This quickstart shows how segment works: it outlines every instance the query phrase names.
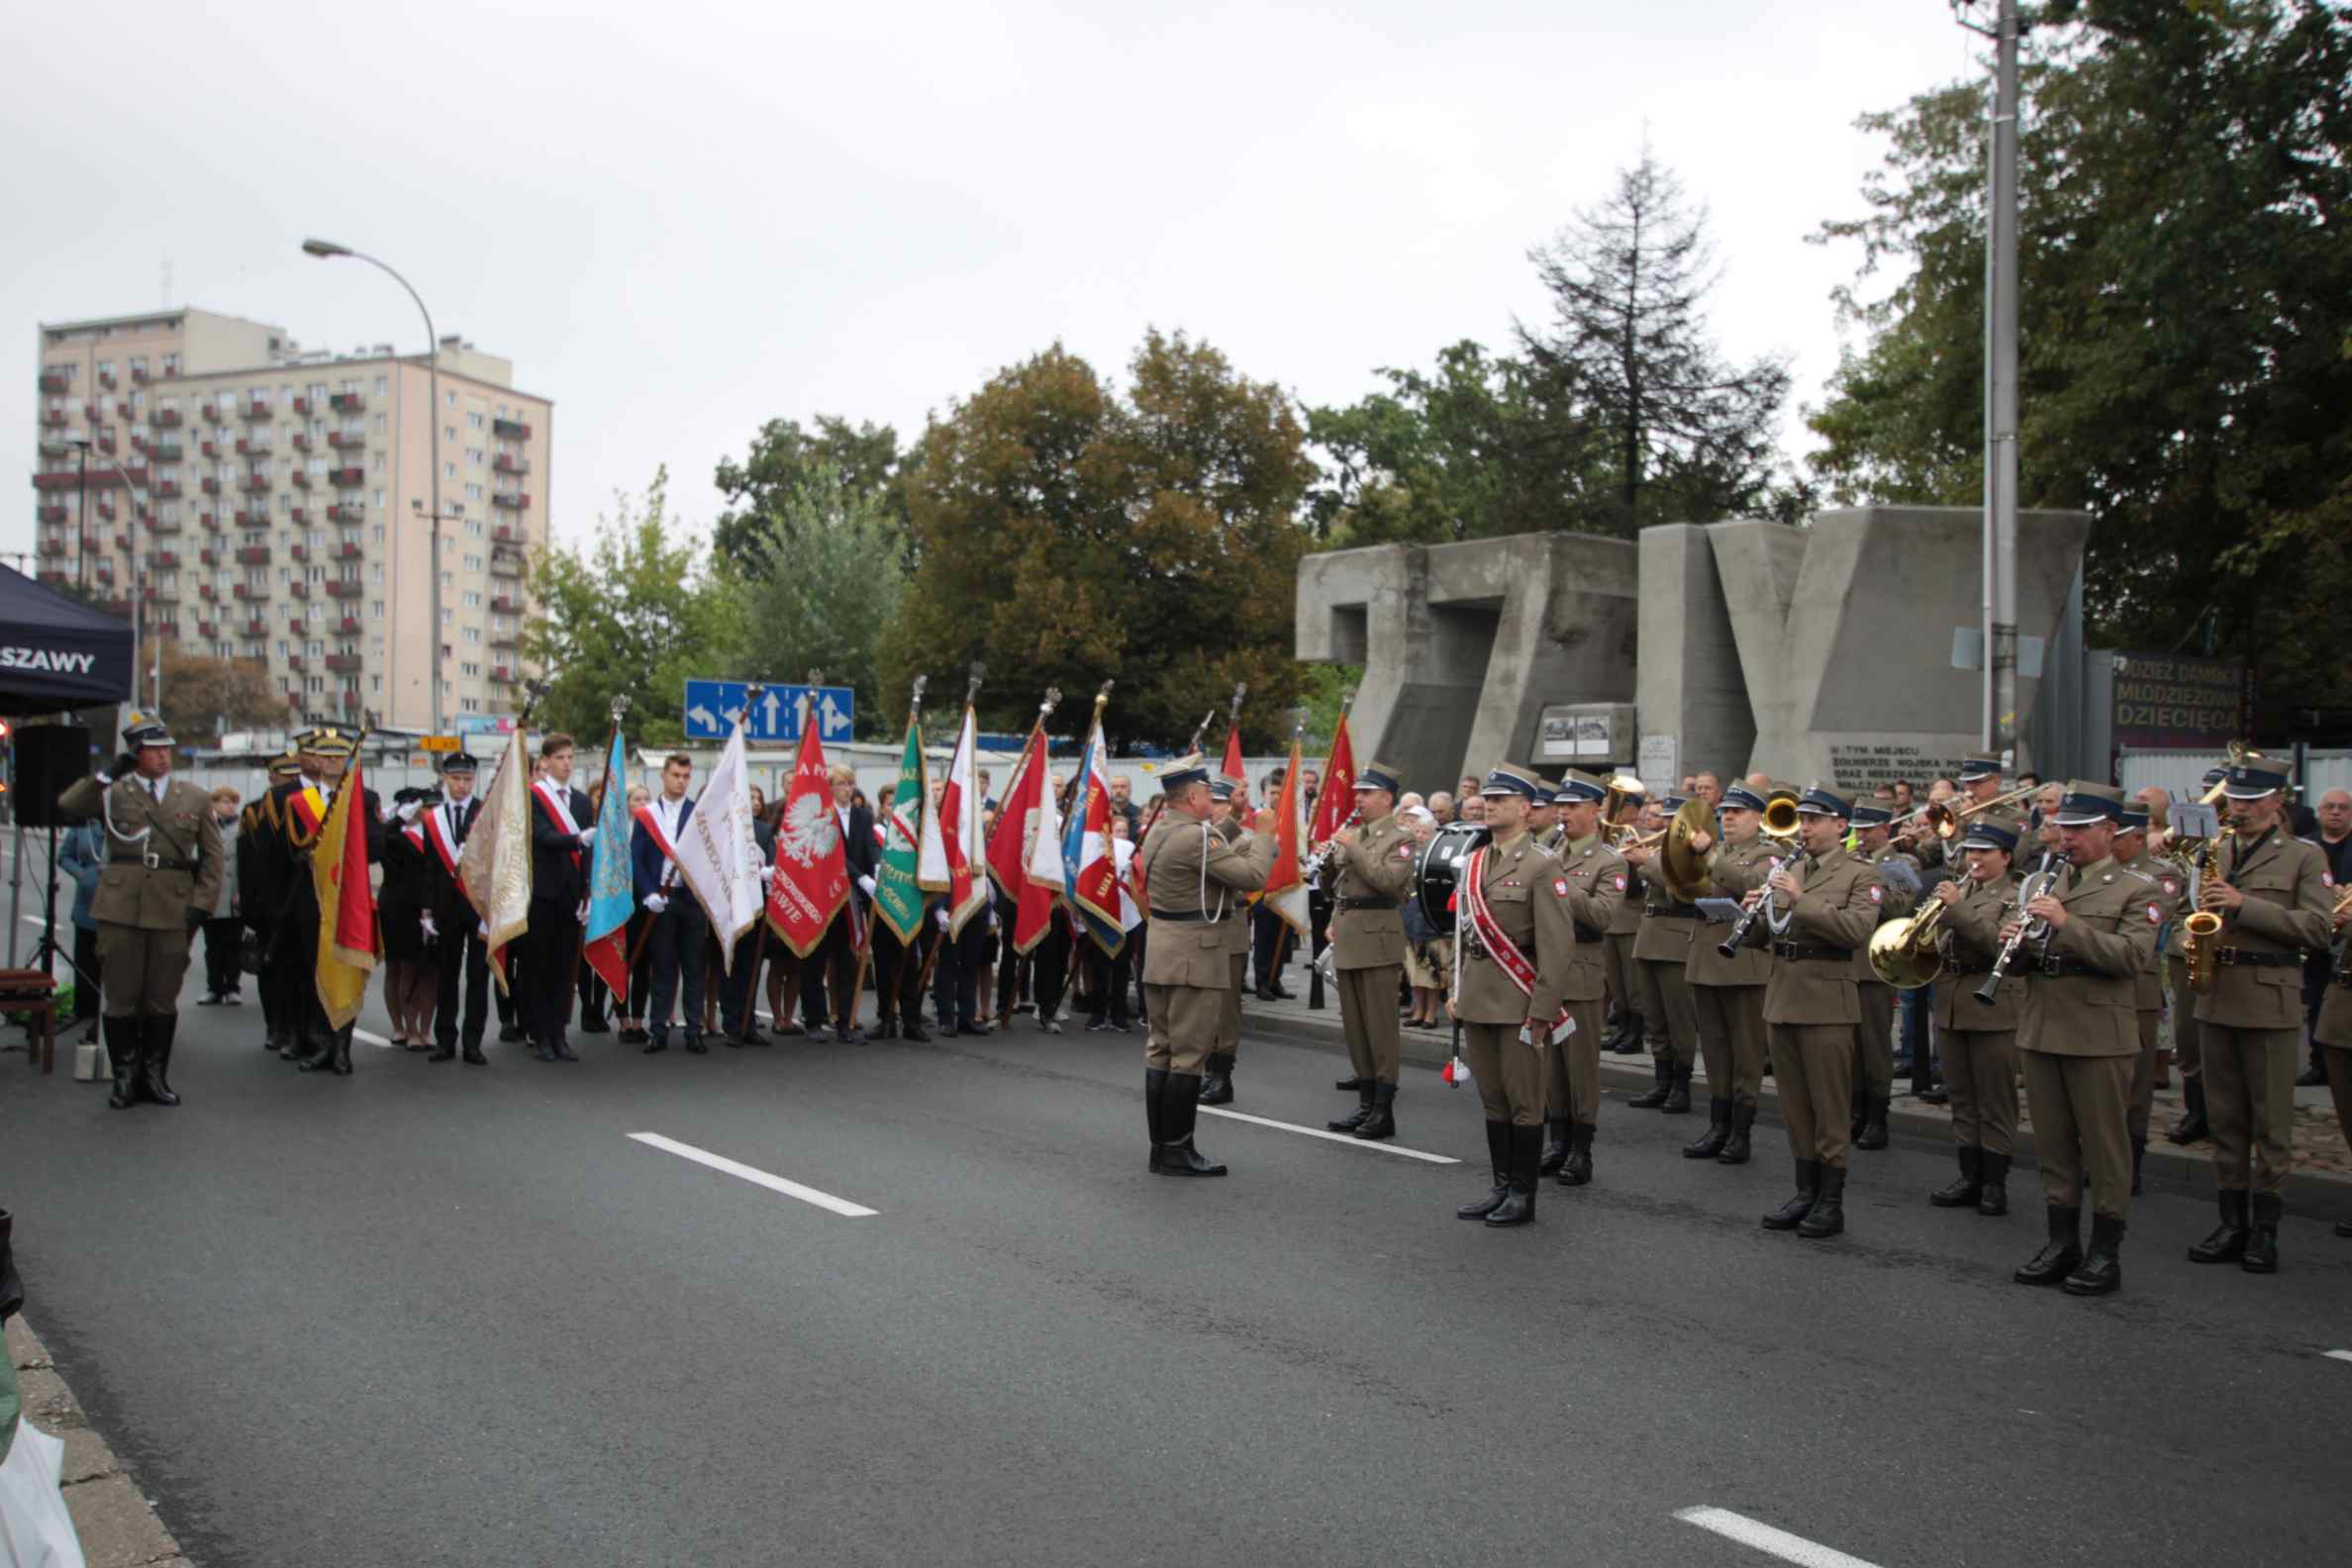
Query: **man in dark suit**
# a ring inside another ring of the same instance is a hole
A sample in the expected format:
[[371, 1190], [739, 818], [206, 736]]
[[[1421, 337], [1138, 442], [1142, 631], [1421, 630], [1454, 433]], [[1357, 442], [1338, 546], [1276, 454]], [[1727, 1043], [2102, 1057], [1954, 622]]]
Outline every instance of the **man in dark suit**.
[[[853, 1024], [858, 1002], [855, 988], [858, 965], [849, 926], [853, 918], [872, 928], [871, 903], [880, 858], [871, 812], [852, 804], [855, 781], [853, 769], [841, 762], [829, 767], [836, 825], [843, 836], [844, 855], [851, 886], [850, 903], [846, 903], [803, 964], [804, 1019], [812, 1037], [829, 1021], [834, 1026], [838, 1041], [849, 1044], [864, 1043], [865, 1035]], [[829, 975], [835, 1006], [827, 1008]]]
[[570, 735], [555, 731], [540, 741], [541, 776], [533, 787], [533, 891], [519, 1005], [522, 1025], [539, 1061], [577, 1061], [567, 1037], [571, 1001], [582, 942], [581, 907], [586, 895], [586, 855], [595, 838], [594, 808], [587, 794], [570, 786], [576, 744]]
[[465, 838], [479, 817], [482, 804], [472, 796], [479, 766], [475, 757], [458, 751], [445, 756], [441, 766], [443, 799], [426, 816], [426, 912], [438, 936], [438, 996], [435, 1024], [436, 1046], [428, 1059], [435, 1062], [450, 1061], [462, 1044], [463, 1061], [475, 1065], [487, 1064], [480, 1047], [489, 1010], [490, 984], [480, 919], [459, 884], [454, 869]]
[[[708, 1053], [703, 1039], [705, 916], [656, 837], [640, 822], [632, 834], [633, 891], [649, 922], [645, 938], [650, 980], [650, 999], [644, 1054], [660, 1053], [667, 1048], [672, 1007], [683, 988], [685, 1049], [694, 1054]], [[644, 809], [657, 822], [662, 837], [674, 845], [694, 810], [695, 800], [686, 793], [692, 774], [691, 758], [676, 752], [664, 760], [660, 794]]]

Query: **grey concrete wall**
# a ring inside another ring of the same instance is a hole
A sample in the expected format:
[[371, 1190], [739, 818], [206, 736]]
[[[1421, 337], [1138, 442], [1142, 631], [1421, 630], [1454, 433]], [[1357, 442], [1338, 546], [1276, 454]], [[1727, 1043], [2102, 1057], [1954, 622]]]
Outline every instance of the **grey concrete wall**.
[[[1636, 699], [1640, 731], [1645, 737], [1667, 736], [1675, 742], [1677, 775], [1708, 769], [1740, 771], [1752, 748], [1756, 728], [1742, 671], [1742, 653], [1707, 527], [1663, 524], [1643, 531], [1639, 539], [1640, 583], [1648, 590], [1639, 595], [1639, 666]], [[1672, 788], [1677, 779], [1648, 779], [1651, 784]]]
[[1461, 773], [1531, 756], [1543, 706], [1552, 703], [1631, 699], [1636, 636], [1636, 556], [1631, 543], [1581, 536], [1527, 535], [1427, 546], [1386, 545], [1309, 555], [1300, 567], [1296, 645], [1301, 659], [1363, 663], [1366, 669], [1350, 722], [1360, 755], [1377, 754], [1397, 763], [1411, 789], [1450, 788]]

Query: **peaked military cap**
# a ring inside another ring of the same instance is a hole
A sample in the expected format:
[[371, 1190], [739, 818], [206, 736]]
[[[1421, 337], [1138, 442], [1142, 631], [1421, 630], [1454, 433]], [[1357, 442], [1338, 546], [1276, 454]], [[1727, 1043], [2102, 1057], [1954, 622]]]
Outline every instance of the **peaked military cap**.
[[1809, 783], [1800, 794], [1797, 809], [1800, 815], [1827, 816], [1852, 821], [1854, 810], [1852, 803], [1837, 793], [1833, 785], [1816, 779]]
[[126, 748], [134, 751], [147, 747], [171, 747], [176, 743], [165, 725], [158, 721], [136, 717], [123, 733], [123, 740]]
[[290, 778], [300, 773], [301, 766], [299, 758], [294, 752], [290, 751], [270, 760], [267, 770], [270, 777], [274, 779]]
[[1207, 762], [1200, 753], [1195, 752], [1172, 762], [1157, 774], [1161, 794], [1172, 794], [1189, 784], [1209, 782], [1210, 775]]
[[1981, 816], [1972, 820], [1961, 841], [1960, 847], [1964, 849], [1987, 849], [2014, 853], [2018, 835], [2015, 829], [2004, 823]]
[[1890, 808], [1871, 803], [1857, 802], [1852, 809], [1849, 820], [1854, 828], [1867, 828], [1885, 826], [1892, 822], [1894, 814]]
[[1958, 776], [1959, 782], [1966, 783], [2002, 776], [2005, 770], [2002, 758], [1998, 754], [1982, 753], [1972, 753], [1962, 759]]
[[2228, 769], [2224, 795], [2231, 800], [2254, 800], [2285, 789], [2289, 782], [2288, 774], [2261, 760], [2250, 760]]
[[1528, 774], [1509, 765], [1499, 765], [1488, 773], [1479, 793], [1483, 797], [1505, 797], [1516, 796], [1530, 801], [1541, 799], [1539, 781]]
[[357, 737], [332, 725], [326, 725], [308, 733], [304, 749], [323, 756], [350, 756], [356, 749]]
[[1383, 790], [1395, 792], [1399, 790], [1399, 777], [1397, 769], [1391, 764], [1384, 761], [1374, 760], [1359, 770], [1353, 784], [1354, 791]]
[[1597, 776], [1581, 770], [1571, 769], [1562, 777], [1554, 791], [1555, 803], [1563, 805], [1604, 802], [1608, 793], [1608, 783]]
[[478, 759], [462, 750], [445, 754], [440, 766], [440, 771], [444, 775], [456, 773], [476, 773], [478, 769]]
[[1725, 787], [1720, 806], [1729, 809], [1743, 809], [1762, 812], [1768, 804], [1766, 798], [1744, 782], [1738, 782]]
[[2105, 822], [2120, 822], [2125, 810], [2120, 789], [2091, 780], [2072, 780], [2067, 783], [2060, 805], [2052, 820], [2059, 827], [2083, 827]]

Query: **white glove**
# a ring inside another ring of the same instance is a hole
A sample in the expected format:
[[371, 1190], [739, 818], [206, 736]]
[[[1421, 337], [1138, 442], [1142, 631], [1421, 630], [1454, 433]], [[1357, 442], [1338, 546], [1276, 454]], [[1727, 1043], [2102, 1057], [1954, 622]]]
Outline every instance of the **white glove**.
[[478, 921], [475, 935], [486, 942], [487, 936], [487, 929], [486, 922]]
[[663, 894], [656, 892], [645, 897], [642, 904], [646, 911], [657, 916], [665, 911], [668, 905], [668, 900]]
[[858, 888], [870, 899], [874, 897], [876, 892], [876, 885], [873, 877], [866, 875], [861, 875], [858, 879]]
[[429, 938], [438, 938], [439, 933], [434, 919], [430, 913], [423, 913], [420, 917], [424, 934]]
[[771, 865], [763, 865], [758, 868], [758, 876], [763, 885], [772, 883], [775, 875], [775, 867]]
[[597, 831], [594, 827], [579, 831], [577, 835], [578, 841], [583, 847], [591, 846], [596, 836]]
[[588, 899], [583, 899], [575, 913], [575, 920], [584, 923], [590, 907]]
[[950, 923], [948, 913], [943, 906], [934, 911], [934, 921], [937, 929], [945, 932], [949, 929]]
[[411, 801], [398, 806], [394, 814], [403, 825], [414, 823], [421, 812], [421, 802]]

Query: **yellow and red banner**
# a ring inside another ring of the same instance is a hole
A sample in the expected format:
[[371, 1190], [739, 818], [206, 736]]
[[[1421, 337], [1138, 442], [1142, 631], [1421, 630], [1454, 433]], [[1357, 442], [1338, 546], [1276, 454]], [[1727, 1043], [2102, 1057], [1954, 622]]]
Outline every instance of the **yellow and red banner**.
[[[315, 975], [316, 990], [330, 1028], [339, 1029], [355, 1020], [378, 952], [374, 900], [370, 885], [366, 823], [352, 821], [365, 797], [360, 760], [354, 755], [327, 813], [312, 857], [312, 873], [321, 919]], [[299, 804], [307, 790], [293, 797]]]

